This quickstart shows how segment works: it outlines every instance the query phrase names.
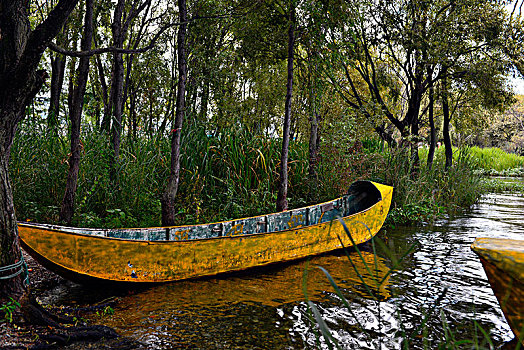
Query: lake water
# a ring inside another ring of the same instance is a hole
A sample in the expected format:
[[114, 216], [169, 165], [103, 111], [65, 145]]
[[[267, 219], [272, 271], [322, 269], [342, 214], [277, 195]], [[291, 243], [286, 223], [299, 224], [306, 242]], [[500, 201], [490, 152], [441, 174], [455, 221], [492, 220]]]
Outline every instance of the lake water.
[[[328, 348], [315, 323], [310, 322], [305, 293], [314, 304], [340, 346], [349, 349], [399, 349], [403, 341], [409, 341], [409, 349], [436, 348], [447, 340], [477, 340], [480, 345], [490, 346], [482, 332], [486, 332], [495, 348], [513, 338], [479, 261], [469, 247], [476, 237], [494, 237], [524, 239], [524, 196], [511, 194], [492, 194], [486, 196], [472, 209], [458, 217], [419, 227], [399, 227], [382, 231], [379, 235], [387, 249], [377, 244], [377, 255], [372, 254], [373, 246], [369, 244], [363, 247], [361, 254], [351, 250], [349, 257], [343, 252], [316, 257], [306, 261], [253, 270], [232, 276], [168, 284], [141, 291], [126, 292], [105, 290], [86, 292], [85, 288], [72, 284], [51, 292], [59, 296], [59, 303], [79, 305], [101, 300], [115, 293], [119, 295], [113, 315], [100, 317], [97, 322], [115, 328], [120, 334], [132, 337], [146, 344], [152, 349], [192, 348], [207, 349], [281, 349]], [[331, 274], [346, 300], [339, 297], [325, 275], [317, 266], [322, 266]]]

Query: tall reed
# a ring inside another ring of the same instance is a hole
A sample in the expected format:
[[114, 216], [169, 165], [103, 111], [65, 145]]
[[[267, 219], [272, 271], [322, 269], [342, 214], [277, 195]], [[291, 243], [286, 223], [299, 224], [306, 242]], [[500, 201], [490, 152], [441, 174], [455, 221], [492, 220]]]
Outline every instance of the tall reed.
[[[482, 192], [479, 188], [479, 176], [474, 174], [475, 162], [471, 153], [455, 152], [457, 158], [454, 167], [447, 171], [443, 170], [443, 153], [437, 153], [433, 169], [427, 169], [423, 159], [417, 175], [413, 176], [409, 155], [402, 149], [385, 149], [375, 141], [353, 142], [321, 143], [317, 183], [313, 186], [308, 174], [308, 144], [297, 141], [291, 142], [289, 161], [289, 204], [294, 208], [330, 199], [343, 194], [353, 181], [361, 179], [375, 180], [396, 187], [392, 213], [388, 220], [395, 224], [426, 221], [438, 216], [443, 212], [472, 204]], [[177, 224], [188, 224], [222, 220], [274, 212], [281, 145], [280, 139], [252, 133], [244, 129], [226, 129], [214, 136], [203, 125], [193, 122], [185, 127], [182, 140], [180, 184], [177, 196]], [[109, 135], [90, 128], [87, 124], [81, 134], [82, 150], [74, 224], [81, 226], [137, 226], [142, 227], [160, 225], [160, 198], [169, 174], [170, 154], [170, 140], [166, 136], [124, 138], [118, 168], [120, 181], [117, 188], [111, 183], [112, 153]], [[67, 174], [69, 147], [67, 136], [52, 137], [42, 126], [26, 125], [17, 136], [12, 147], [10, 169], [18, 219], [44, 222], [57, 222]]]
[[[177, 197], [178, 222], [182, 224], [226, 219], [274, 211], [275, 196], [281, 148], [280, 140], [251, 134], [244, 130], [227, 130], [217, 136], [210, 136], [202, 125], [193, 124], [186, 128], [182, 140], [180, 185]], [[82, 134], [82, 155], [77, 191], [75, 225], [92, 226], [155, 226], [160, 224], [160, 198], [169, 174], [170, 154], [170, 143], [167, 137], [125, 139], [121, 147], [121, 156], [118, 164], [119, 180], [117, 189], [111, 184], [112, 151], [108, 134], [96, 132], [85, 127]], [[12, 148], [11, 169], [17, 214], [20, 219], [28, 219], [43, 222], [57, 222], [67, 173], [68, 147], [67, 137], [50, 137], [46, 130], [29, 129], [33, 132], [19, 134]], [[307, 145], [294, 142], [290, 145], [289, 173], [291, 206], [303, 204], [307, 174]]]
[[375, 176], [385, 182], [395, 187], [393, 206], [388, 219], [388, 224], [405, 224], [431, 221], [441, 216], [473, 205], [485, 191], [481, 176], [474, 171], [475, 165], [468, 148], [455, 151], [455, 161], [452, 167], [445, 169], [445, 157], [442, 151], [437, 153], [431, 170], [427, 167], [425, 158], [421, 157], [419, 165], [415, 170], [408, 150], [398, 148], [396, 149], [386, 149], [383, 153], [382, 164], [378, 166]]

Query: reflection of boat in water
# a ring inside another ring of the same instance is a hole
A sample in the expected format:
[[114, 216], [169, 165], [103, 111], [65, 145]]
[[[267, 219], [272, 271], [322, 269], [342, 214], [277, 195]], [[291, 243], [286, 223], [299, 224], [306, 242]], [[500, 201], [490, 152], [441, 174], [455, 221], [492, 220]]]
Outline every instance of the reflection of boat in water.
[[[382, 258], [376, 257], [369, 252], [361, 251], [363, 260], [354, 252], [350, 252], [350, 256], [362, 279], [357, 274], [344, 254], [329, 255], [313, 258], [309, 261], [303, 261], [291, 264], [280, 269], [267, 269], [264, 273], [251, 278], [247, 276], [238, 278], [217, 279], [212, 283], [206, 283], [201, 286], [203, 293], [198, 296], [186, 296], [195, 302], [209, 303], [211, 298], [227, 303], [236, 303], [246, 301], [259, 303], [263, 305], [276, 307], [283, 304], [301, 302], [305, 300], [303, 283], [306, 282], [308, 298], [314, 301], [321, 301], [326, 299], [334, 290], [325, 274], [317, 266], [321, 266], [328, 271], [338, 286], [344, 292], [357, 294], [365, 298], [371, 298], [364, 284], [365, 283], [376, 298], [385, 299], [390, 298], [390, 293], [387, 287], [389, 280], [389, 269], [385, 264]], [[304, 281], [304, 273], [307, 268], [307, 275]], [[228, 295], [222, 295], [226, 290]]]
[[[354, 293], [361, 297], [370, 298], [362, 281], [368, 285], [374, 296], [380, 299], [386, 299], [390, 297], [389, 285], [389, 269], [382, 258], [375, 256], [369, 252], [361, 251], [365, 265], [356, 252], [348, 252], [358, 272], [362, 276], [361, 280], [344, 254], [329, 255], [314, 257], [310, 259], [272, 268], [265, 268], [252, 274], [243, 274], [226, 278], [214, 278], [196, 281], [192, 280], [157, 286], [126, 297], [123, 301], [119, 302], [118, 307], [123, 309], [134, 308], [142, 315], [163, 313], [168, 314], [178, 310], [187, 309], [189, 305], [197, 309], [209, 307], [218, 307], [235, 304], [257, 304], [272, 307], [302, 302], [306, 300], [303, 288], [303, 275], [307, 268], [307, 291], [309, 299], [316, 302], [327, 301], [333, 294], [333, 289], [324, 273], [316, 266], [321, 266], [329, 271], [334, 280], [345, 295]], [[373, 276], [369, 274], [365, 264], [370, 269]], [[376, 281], [383, 281], [379, 285]]]
[[510, 327], [522, 344], [524, 344], [524, 240], [501, 239], [485, 238], [477, 238], [471, 247], [479, 256], [494, 293], [497, 298]]
[[[86, 229], [24, 223], [19, 223], [19, 231], [22, 244], [26, 251], [45, 266], [67, 278], [77, 281], [143, 282], [147, 283], [166, 282], [231, 272], [274, 263], [294, 260], [355, 244], [366, 242], [379, 231], [387, 215], [391, 201], [392, 187], [366, 181], [358, 181], [351, 185], [347, 195], [332, 201], [308, 207], [255, 217], [202, 225], [137, 229]], [[343, 217], [345, 224], [350, 227], [352, 240], [345, 233], [338, 217]]]

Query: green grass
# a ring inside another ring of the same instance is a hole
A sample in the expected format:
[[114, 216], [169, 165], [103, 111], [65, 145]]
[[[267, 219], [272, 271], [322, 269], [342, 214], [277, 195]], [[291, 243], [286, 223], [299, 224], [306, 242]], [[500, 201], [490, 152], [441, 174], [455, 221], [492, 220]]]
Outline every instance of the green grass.
[[[443, 152], [437, 152], [433, 169], [427, 169], [423, 158], [417, 176], [413, 176], [408, 151], [401, 149], [385, 149], [375, 141], [358, 141], [347, 143], [322, 143], [318, 173], [318, 185], [313, 187], [308, 176], [308, 143], [294, 142], [290, 144], [288, 201], [291, 209], [331, 199], [345, 193], [352, 182], [361, 179], [368, 179], [395, 186], [393, 204], [387, 223], [395, 225], [426, 222], [474, 203], [483, 192], [479, 174], [473, 171], [478, 168], [476, 161], [477, 154], [469, 149], [455, 153], [455, 165], [445, 172]], [[281, 145], [281, 140], [249, 133], [245, 130], [225, 130], [217, 136], [210, 136], [203, 125], [195, 123], [187, 126], [182, 138], [181, 175], [177, 201], [176, 224], [191, 224], [224, 220], [273, 212], [275, 208]], [[83, 146], [73, 224], [77, 226], [98, 227], [148, 227], [160, 225], [160, 199], [169, 173], [170, 143], [167, 137], [132, 139], [124, 136], [119, 165], [119, 186], [115, 190], [110, 178], [112, 149], [107, 135], [85, 126], [81, 138]], [[18, 220], [57, 223], [68, 169], [69, 144], [66, 137], [52, 137], [39, 127], [24, 125], [12, 145], [10, 170]]]
[[478, 170], [479, 169], [489, 171], [493, 170], [499, 172], [520, 168], [520, 169], [524, 168], [524, 157], [515, 154], [507, 153], [498, 148], [488, 148], [470, 147], [470, 153], [473, 161]]
[[[520, 156], [516, 154], [506, 152], [498, 148], [482, 148], [474, 146], [472, 147], [467, 147], [471, 160], [472, 165], [480, 174], [487, 175], [516, 176], [520, 176], [524, 175], [524, 156]], [[420, 158], [424, 160], [427, 159], [428, 150], [424, 148], [419, 150]], [[436, 157], [443, 157], [445, 147], [441, 147], [436, 150]], [[458, 149], [453, 147], [454, 159], [456, 162], [458, 155]]]

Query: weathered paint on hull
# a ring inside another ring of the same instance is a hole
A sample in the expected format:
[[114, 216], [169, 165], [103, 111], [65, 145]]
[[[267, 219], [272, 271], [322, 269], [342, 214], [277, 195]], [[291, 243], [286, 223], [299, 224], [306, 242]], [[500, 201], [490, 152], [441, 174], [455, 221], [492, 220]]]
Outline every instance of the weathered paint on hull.
[[[119, 282], [136, 282], [151, 283], [166, 282], [213, 275], [247, 269], [253, 267], [298, 259], [314, 255], [352, 245], [341, 224], [337, 219], [329, 222], [303, 227], [297, 227], [281, 231], [264, 233], [236, 235], [222, 237], [181, 241], [142, 241], [110, 238], [64, 232], [21, 224], [19, 226], [20, 237], [26, 250], [45, 265], [55, 269], [69, 279], [84, 280], [89, 278]], [[369, 240], [379, 231], [387, 215], [391, 201], [392, 187], [374, 184], [382, 194], [382, 200], [366, 210], [344, 218], [356, 245]]]
[[524, 241], [505, 239], [477, 238], [471, 247], [479, 256], [493, 291], [498, 300], [502, 310], [510, 327], [517, 338], [524, 346]]

